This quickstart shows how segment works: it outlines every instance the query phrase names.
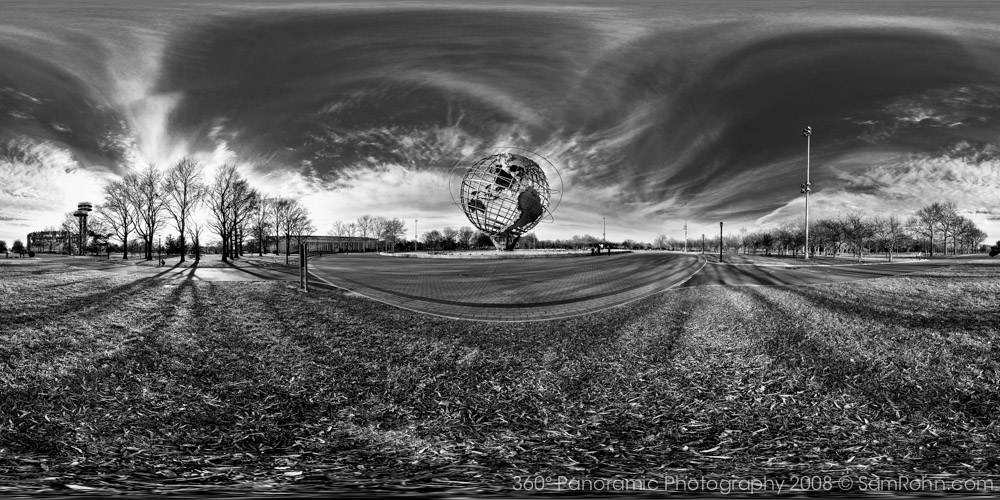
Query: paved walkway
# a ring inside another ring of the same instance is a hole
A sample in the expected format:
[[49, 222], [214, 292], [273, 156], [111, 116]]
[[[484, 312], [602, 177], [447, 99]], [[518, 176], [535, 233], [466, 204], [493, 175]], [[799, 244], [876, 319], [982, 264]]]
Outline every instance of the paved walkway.
[[546, 259], [487, 260], [427, 259], [404, 259], [357, 254], [324, 256], [310, 261], [311, 274], [322, 281], [398, 307], [449, 318], [513, 322], [547, 320], [581, 315], [627, 303], [677, 286], [703, 266], [703, 261], [695, 256], [651, 252], [642, 253]]

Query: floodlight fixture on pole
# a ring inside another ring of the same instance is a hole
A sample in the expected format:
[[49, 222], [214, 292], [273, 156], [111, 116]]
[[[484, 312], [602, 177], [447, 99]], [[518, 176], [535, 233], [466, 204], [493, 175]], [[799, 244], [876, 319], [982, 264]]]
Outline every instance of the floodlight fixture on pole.
[[810, 175], [810, 156], [811, 138], [812, 130], [810, 126], [806, 126], [802, 132], [802, 136], [806, 137], [807, 141], [807, 171], [806, 182], [800, 185], [800, 193], [805, 193], [805, 240], [804, 259], [809, 259], [809, 194], [811, 190]]

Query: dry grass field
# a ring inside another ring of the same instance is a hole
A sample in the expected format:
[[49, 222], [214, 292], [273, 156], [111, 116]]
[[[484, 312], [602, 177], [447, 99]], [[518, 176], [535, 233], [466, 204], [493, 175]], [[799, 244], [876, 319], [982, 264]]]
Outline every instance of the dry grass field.
[[241, 489], [441, 488], [455, 491], [510, 490], [520, 478], [588, 478], [788, 476], [802, 474], [862, 477], [923, 474], [986, 478], [1000, 476], [1000, 332], [1000, 268], [972, 264], [864, 282], [794, 287], [712, 287], [679, 289], [589, 316], [543, 323], [495, 324], [446, 320], [407, 312], [336, 290], [311, 289], [307, 294], [277, 282], [224, 283], [139, 279], [27, 260], [0, 263], [0, 491]]

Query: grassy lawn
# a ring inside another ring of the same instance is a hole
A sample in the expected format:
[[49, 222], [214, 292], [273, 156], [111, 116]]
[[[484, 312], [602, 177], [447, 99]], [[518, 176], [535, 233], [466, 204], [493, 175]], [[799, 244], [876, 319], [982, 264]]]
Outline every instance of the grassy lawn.
[[726, 477], [767, 474], [771, 477], [805, 473], [860, 476], [952, 473], [963, 477], [1000, 475], [1000, 333], [1000, 268], [970, 265], [871, 281], [797, 287], [712, 287], [679, 289], [590, 316], [534, 324], [489, 324], [445, 320], [403, 311], [342, 291], [315, 289], [304, 295], [286, 283], [162, 281], [80, 270], [34, 261], [0, 263], [0, 489], [54, 490], [89, 487], [129, 489], [262, 486], [327, 489], [371, 486], [511, 489], [515, 476], [598, 478]]

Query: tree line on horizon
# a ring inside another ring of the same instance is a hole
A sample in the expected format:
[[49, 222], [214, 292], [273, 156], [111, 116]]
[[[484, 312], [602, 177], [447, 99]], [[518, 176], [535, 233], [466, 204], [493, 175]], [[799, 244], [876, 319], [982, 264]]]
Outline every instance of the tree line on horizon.
[[[891, 260], [893, 254], [903, 251], [916, 251], [928, 253], [932, 257], [939, 247], [948, 256], [949, 247], [953, 255], [984, 250], [981, 244], [989, 237], [972, 220], [960, 214], [956, 204], [935, 202], [920, 209], [906, 219], [896, 215], [869, 215], [855, 211], [817, 220], [810, 223], [809, 250], [811, 255], [836, 255], [846, 250], [861, 258], [864, 252], [885, 252]], [[744, 230], [737, 234], [723, 237], [722, 246], [725, 251], [770, 255], [774, 253], [796, 256], [806, 251], [805, 233], [802, 221], [788, 221], [770, 229]], [[654, 242], [654, 247], [676, 251], [683, 247], [683, 240], [669, 239], [661, 234]], [[702, 248], [702, 240], [689, 240], [689, 248]], [[716, 249], [720, 246], [717, 234], [711, 241], [710, 248]]]

